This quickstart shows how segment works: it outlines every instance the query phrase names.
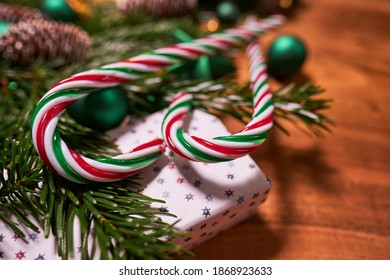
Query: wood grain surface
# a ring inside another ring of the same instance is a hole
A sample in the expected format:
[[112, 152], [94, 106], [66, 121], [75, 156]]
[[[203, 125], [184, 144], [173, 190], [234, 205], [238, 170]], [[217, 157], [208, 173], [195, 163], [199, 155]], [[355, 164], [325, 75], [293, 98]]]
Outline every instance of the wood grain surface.
[[[309, 56], [301, 73], [290, 79], [299, 83], [309, 80], [326, 88], [325, 97], [333, 99], [332, 108], [326, 112], [336, 123], [332, 134], [328, 134], [322, 139], [306, 136], [292, 127], [288, 128], [293, 134], [289, 137], [276, 130], [253, 157], [273, 183], [272, 191], [266, 203], [258, 208], [257, 214], [194, 249], [197, 259], [390, 259], [390, 89], [390, 1], [386, 0], [307, 0], [278, 32], [264, 36], [261, 40], [265, 48], [277, 36], [283, 34], [295, 34], [303, 39], [309, 51]], [[242, 126], [231, 119], [225, 119], [226, 124], [233, 132]], [[241, 78], [246, 79], [246, 73], [243, 69]], [[274, 81], [271, 86], [278, 87]]]

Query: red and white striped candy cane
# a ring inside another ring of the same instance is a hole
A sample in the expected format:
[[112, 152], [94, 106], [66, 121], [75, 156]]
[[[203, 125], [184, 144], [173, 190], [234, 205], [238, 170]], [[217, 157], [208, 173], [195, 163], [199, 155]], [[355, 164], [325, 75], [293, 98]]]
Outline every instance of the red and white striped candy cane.
[[251, 89], [253, 93], [253, 101], [254, 107], [251, 120], [244, 129], [235, 134], [226, 136], [221, 136], [208, 140], [185, 133], [182, 128], [183, 124], [183, 120], [185, 116], [191, 108], [192, 99], [192, 95], [182, 92], [177, 95], [171, 103], [164, 117], [162, 128], [162, 132], [163, 138], [168, 147], [177, 154], [189, 160], [205, 162], [220, 162], [227, 161], [241, 157], [255, 150], [263, 142], [270, 132], [273, 124], [273, 112], [272, 95], [267, 80], [266, 68], [263, 57], [260, 52], [260, 48], [257, 42], [253, 42], [248, 45], [247, 54], [249, 59], [250, 71]]
[[99, 89], [113, 87], [123, 83], [129, 83], [147, 74], [154, 73], [176, 63], [197, 59], [203, 55], [211, 55], [219, 51], [224, 51], [251, 41], [258, 35], [275, 28], [283, 23], [285, 17], [276, 15], [260, 21], [251, 21], [240, 27], [228, 29], [223, 32], [215, 34], [187, 43], [182, 43], [158, 49], [152, 52], [76, 74], [54, 85], [42, 98], [35, 109], [33, 114], [31, 127], [33, 142], [38, 153], [49, 167], [56, 172], [69, 180], [81, 183], [115, 181], [129, 176], [152, 163], [163, 153], [164, 147], [162, 140], [157, 139], [139, 146], [129, 153], [112, 158], [92, 159], [82, 156], [68, 147], [62, 140], [57, 129], [58, 120], [64, 110], [78, 100]]

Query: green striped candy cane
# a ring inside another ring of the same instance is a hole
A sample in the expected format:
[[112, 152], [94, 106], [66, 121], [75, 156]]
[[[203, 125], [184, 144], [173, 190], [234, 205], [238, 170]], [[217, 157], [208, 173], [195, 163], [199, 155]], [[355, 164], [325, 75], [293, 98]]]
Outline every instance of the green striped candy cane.
[[177, 154], [189, 160], [205, 162], [220, 162], [232, 160], [246, 155], [254, 150], [262, 143], [269, 134], [273, 124], [273, 111], [272, 96], [267, 80], [266, 67], [259, 46], [257, 42], [251, 42], [247, 48], [247, 55], [249, 59], [250, 71], [251, 88], [253, 95], [253, 111], [251, 120], [241, 131], [235, 134], [226, 136], [219, 136], [208, 140], [195, 136], [191, 136], [183, 131], [183, 120], [191, 108], [192, 99], [192, 95], [182, 92], [178, 93], [171, 103], [164, 117], [162, 125], [162, 132], [163, 138], [168, 147]]
[[[224, 51], [238, 47], [255, 39], [261, 34], [274, 29], [282, 24], [284, 20], [283, 16], [276, 15], [262, 20], [251, 20], [239, 27], [228, 29], [220, 33], [213, 34], [187, 43], [182, 43], [161, 48], [145, 54], [76, 74], [54, 85], [42, 98], [35, 108], [31, 122], [31, 127], [33, 142], [38, 153], [48, 167], [69, 180], [80, 183], [107, 182], [118, 180], [132, 175], [151, 164], [161, 156], [166, 146], [162, 139], [156, 139], [143, 144], [124, 154], [110, 158], [92, 159], [81, 155], [67, 146], [61, 137], [57, 128], [58, 120], [65, 109], [73, 104], [77, 100], [95, 92], [100, 89], [112, 87], [125, 83], [129, 83], [148, 74], [154, 73], [175, 64], [197, 59], [203, 55], [211, 55], [219, 51]], [[230, 136], [229, 144], [233, 142], [235, 138]]]

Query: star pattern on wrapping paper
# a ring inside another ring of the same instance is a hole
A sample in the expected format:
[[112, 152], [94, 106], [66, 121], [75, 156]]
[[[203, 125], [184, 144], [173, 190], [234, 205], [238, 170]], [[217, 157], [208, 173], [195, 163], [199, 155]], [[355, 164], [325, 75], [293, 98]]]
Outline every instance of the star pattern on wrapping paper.
[[[23, 212], [22, 215], [26, 217], [28, 216], [28, 213], [27, 212]], [[20, 223], [22, 223], [21, 219], [19, 218], [16, 220]]]
[[13, 238], [15, 242], [16, 241], [21, 237], [16, 233], [15, 232], [12, 238], [12, 240]]
[[194, 199], [194, 194], [190, 193], [188, 194], [186, 194], [184, 200], [185, 198], [188, 202], [189, 201]]
[[225, 216], [229, 214], [230, 212], [230, 210], [227, 210], [221, 215]]
[[183, 177], [179, 177], [176, 179], [176, 183], [179, 184], [183, 184], [185, 181]]
[[[198, 188], [202, 185], [203, 189], [205, 189], [206, 185], [203, 185], [203, 182], [200, 180], [195, 180], [195, 178], [190, 179], [190, 178], [185, 177], [186, 181], [190, 181], [188, 183], [194, 182], [193, 185]], [[206, 208], [201, 210], [203, 211], [202, 216], [205, 216], [207, 219], [210, 214], [210, 209]], [[180, 163], [177, 167], [179, 170], [181, 165], [181, 170], [189, 170], [190, 166], [186, 164], [180, 165]], [[168, 178], [161, 177], [160, 179], [164, 180], [160, 183], [165, 185], [163, 186], [165, 187], [169, 184]], [[238, 198], [236, 197], [240, 194], [239, 193], [238, 191], [230, 190], [233, 197], [235, 193], [235, 197], [231, 200]], [[234, 174], [230, 174], [234, 177], [236, 175], [238, 176], [234, 179], [238, 180], [239, 174], [234, 173], [233, 169], [225, 170], [225, 171], [229, 171], [233, 173]], [[154, 172], [159, 172], [162, 168], [159, 167], [161, 166], [155, 166], [153, 169]], [[193, 199], [193, 194], [189, 193], [191, 196], [190, 200], [189, 198], [188, 200], [187, 193], [185, 199], [188, 201]], [[194, 198], [198, 199], [201, 199], [201, 195], [198, 195]], [[207, 204], [204, 200], [204, 205], [212, 206], [214, 204]], [[209, 207], [214, 209], [211, 210], [214, 215], [215, 213], [213, 212], [217, 211], [212, 207]], [[10, 237], [12, 237], [12, 233], [11, 235], [7, 235], [8, 238], [4, 240], [6, 241]], [[227, 191], [222, 189], [227, 197], [231, 197], [225, 193]], [[211, 229], [212, 224], [210, 222], [209, 224], [209, 228], [207, 229]], [[251, 197], [251, 195], [246, 195], [247, 199]], [[225, 182], [226, 180], [230, 181], [228, 176], [227, 180], [225, 176]], [[223, 177], [224, 173], [221, 173], [222, 177]], [[185, 193], [183, 193], [181, 197], [183, 197]], [[0, 240], [2, 235], [0, 232]], [[30, 257], [30, 253], [28, 250], [28, 254]], [[238, 163], [237, 165], [237, 169], [239, 167]], [[209, 220], [204, 219], [204, 221], [208, 221]], [[203, 195], [207, 199], [204, 193]], [[183, 204], [186, 201], [182, 201]], [[42, 257], [44, 257], [44, 254], [42, 254]], [[183, 172], [183, 174], [187, 174], [185, 173]], [[41, 238], [37, 239], [40, 240]], [[37, 256], [36, 254], [34, 257]], [[226, 176], [226, 172], [225, 175]]]
[[237, 204], [242, 204], [245, 200], [244, 196], [238, 196], [240, 197], [236, 200], [237, 202]]
[[77, 248], [77, 253], [81, 253], [82, 249], [81, 245], [80, 247], [79, 245]]
[[171, 162], [168, 164], [168, 168], [172, 170], [173, 169], [175, 168], [175, 163]]
[[133, 128], [130, 128], [130, 132], [133, 134], [136, 134], [137, 132], [137, 130]]
[[15, 253], [16, 259], [21, 260], [25, 258], [26, 258], [26, 252], [21, 250], [18, 251], [20, 252]]
[[169, 151], [168, 156], [168, 157], [173, 158], [175, 155], [173, 151]]
[[5, 252], [4, 251], [0, 251], [0, 258], [4, 258], [4, 254]]
[[158, 210], [159, 210], [159, 211], [164, 213], [169, 212], [168, 207], [166, 206], [160, 206]]
[[206, 198], [207, 202], [213, 202], [214, 196], [213, 197], [210, 193], [205, 195], [205, 200]]
[[163, 185], [165, 183], [165, 179], [160, 177], [157, 179], [157, 183]]
[[184, 239], [185, 242], [189, 242], [192, 238], [193, 237], [186, 237], [188, 238]]
[[227, 176], [228, 179], [230, 180], [234, 180], [234, 174], [229, 173]]
[[250, 165], [249, 163], [249, 168], [252, 169], [253, 169], [257, 166], [255, 164], [251, 163]]
[[184, 171], [188, 171], [190, 168], [190, 166], [186, 164], [183, 164], [182, 167], [183, 172]]
[[[143, 194], [144, 190], [141, 186], [141, 188], [139, 187], [138, 186], [136, 192], [142, 194]], [[138, 173], [142, 175], [142, 172]]]
[[34, 259], [37, 260], [45, 260], [45, 256], [44, 258], [45, 254], [38, 254], [38, 256]]
[[170, 192], [166, 191], [165, 190], [162, 194], [162, 196], [165, 200], [166, 199], [170, 198]]
[[203, 184], [201, 180], [200, 179], [196, 179], [193, 184], [194, 187], [197, 188], [201, 188], [199, 187]]
[[226, 189], [224, 195], [228, 197], [229, 199], [230, 196], [234, 196], [234, 191], [229, 188], [227, 191]]
[[159, 166], [154, 166], [152, 170], [154, 173], [157, 173], [161, 171], [161, 167]]
[[206, 217], [204, 218], [206, 218], [211, 215], [210, 209], [211, 211], [211, 209], [206, 207], [201, 210], [203, 211], [202, 215]]
[[4, 242], [3, 241], [5, 237], [3, 233], [0, 235], [0, 242]]
[[38, 238], [38, 234], [40, 233], [36, 232], [32, 232], [34, 233], [28, 234], [29, 238], [30, 241], [31, 239], [34, 243]]
[[172, 236], [169, 236], [165, 237], [165, 239], [168, 243], [169, 242], [173, 240], [173, 237]]

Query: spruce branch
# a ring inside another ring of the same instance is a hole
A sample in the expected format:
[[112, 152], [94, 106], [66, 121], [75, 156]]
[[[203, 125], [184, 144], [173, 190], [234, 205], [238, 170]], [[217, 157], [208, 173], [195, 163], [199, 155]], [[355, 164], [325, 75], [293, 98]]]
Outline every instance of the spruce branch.
[[112, 156], [120, 154], [118, 147], [108, 135], [89, 128], [83, 126], [79, 124], [73, 119], [69, 117], [67, 113], [60, 118], [60, 120], [58, 124], [58, 128], [61, 134], [62, 139], [70, 146], [81, 154], [85, 156], [95, 158], [99, 157]]
[[287, 120], [303, 132], [307, 134], [310, 133], [316, 136], [323, 136], [323, 131], [330, 132], [329, 126], [334, 125], [333, 121], [319, 112], [330, 107], [331, 99], [313, 98], [317, 95], [320, 94], [325, 90], [322, 88], [308, 83], [300, 87], [298, 87], [293, 84], [288, 85], [282, 88], [274, 94], [273, 100], [275, 105], [275, 115], [277, 118], [276, 125], [288, 134], [287, 130], [282, 126], [279, 120]]
[[165, 203], [162, 201], [153, 199], [137, 192], [137, 188], [142, 188], [137, 177], [132, 177], [115, 183], [84, 185], [73, 183], [53, 174], [49, 171], [45, 171], [44, 175], [45, 179], [43, 188], [48, 189], [49, 195], [45, 194], [45, 198], [40, 199], [45, 204], [49, 206], [44, 219], [46, 237], [51, 232], [56, 236], [59, 256], [65, 260], [73, 255], [75, 235], [73, 228], [76, 219], [80, 225], [81, 255], [82, 259], [90, 259], [92, 255], [92, 250], [94, 243], [98, 243], [101, 259], [163, 259], [175, 257], [187, 251], [165, 240], [166, 238], [183, 236], [184, 233], [175, 230], [174, 226], [163, 222], [161, 218], [162, 215], [173, 215], [168, 213], [163, 213], [156, 209], [151, 207], [152, 202]]
[[[19, 139], [5, 139], [2, 150], [0, 153], [0, 219], [22, 238], [26, 237], [21, 227], [22, 225], [39, 232], [39, 223], [43, 214], [45, 209], [39, 203], [39, 184], [42, 179], [42, 167], [43, 163], [37, 155], [28, 135]], [[17, 217], [18, 222], [13, 221], [10, 217]]]
[[[134, 84], [127, 87], [129, 94], [129, 103], [131, 108], [137, 113], [137, 108], [142, 108], [142, 112], [153, 112], [166, 107], [176, 94], [181, 91], [193, 94], [193, 107], [214, 114], [219, 114], [221, 113], [229, 115], [244, 123], [248, 122], [251, 117], [252, 95], [248, 84], [243, 86], [231, 81], [229, 76], [216, 80], [194, 80], [176, 81], [168, 72], [158, 77], [141, 79]], [[333, 125], [333, 121], [320, 112], [325, 109], [329, 109], [332, 99], [314, 98], [325, 90], [320, 87], [312, 84], [309, 82], [299, 87], [292, 84], [283, 87], [278, 90], [273, 92], [273, 102], [275, 106], [275, 126], [288, 135], [288, 130], [282, 125], [282, 121], [285, 120], [291, 123], [301, 131], [309, 135], [323, 136], [323, 132], [331, 132], [329, 126]]]

